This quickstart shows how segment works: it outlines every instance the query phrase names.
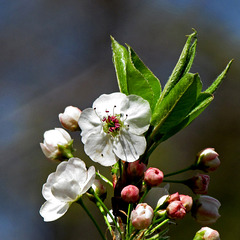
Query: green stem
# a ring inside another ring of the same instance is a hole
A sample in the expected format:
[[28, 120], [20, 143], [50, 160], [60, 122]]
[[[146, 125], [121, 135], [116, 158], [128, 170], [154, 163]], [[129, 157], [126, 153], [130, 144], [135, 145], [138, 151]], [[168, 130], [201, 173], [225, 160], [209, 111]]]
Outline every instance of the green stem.
[[105, 212], [102, 206], [99, 202], [96, 202], [96, 204], [103, 216], [106, 224], [112, 236], [113, 236], [113, 231], [111, 226], [108, 220]]
[[109, 215], [113, 221], [122, 238], [123, 240], [123, 236], [121, 235], [123, 235], [121, 229], [120, 230], [119, 226], [116, 221], [112, 215], [109, 211], [107, 207], [106, 206], [102, 201], [97, 195], [94, 191], [90, 192], [93, 194], [97, 201], [101, 204], [103, 208]]
[[132, 206], [131, 202], [128, 206], [128, 213], [127, 217], [126, 230], [126, 239], [130, 239], [129, 238], [131, 234], [130, 229], [130, 223], [131, 225], [130, 219], [130, 215], [132, 210]]
[[121, 179], [122, 176], [122, 163], [120, 159], [119, 159], [118, 163], [119, 167], [119, 173]]
[[185, 172], [189, 170], [194, 170], [195, 169], [195, 165], [192, 165], [184, 169], [174, 172], [164, 175], [164, 178], [175, 175], [177, 175], [177, 174]]
[[99, 226], [96, 221], [87, 208], [84, 204], [81, 198], [76, 202], [80, 204], [90, 218], [94, 224], [98, 231], [100, 235], [103, 240], [107, 240], [106, 239]]
[[[170, 219], [166, 219], [154, 228], [152, 229], [148, 235], [150, 235], [154, 233], [157, 229], [161, 227], [169, 221], [170, 221]], [[147, 235], [147, 234], [146, 233], [146, 235]]]
[[107, 183], [112, 187], [113, 187], [113, 185], [111, 181], [109, 180], [104, 176], [98, 172], [96, 172], [96, 175], [100, 177], [101, 179]]
[[147, 188], [144, 193], [139, 202], [140, 203], [142, 203], [144, 199], [150, 190], [151, 188], [147, 186]]

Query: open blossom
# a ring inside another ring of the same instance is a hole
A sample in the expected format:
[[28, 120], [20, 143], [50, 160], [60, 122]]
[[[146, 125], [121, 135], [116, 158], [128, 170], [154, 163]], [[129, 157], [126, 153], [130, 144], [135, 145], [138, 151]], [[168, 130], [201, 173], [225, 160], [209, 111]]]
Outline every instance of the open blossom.
[[62, 154], [59, 149], [59, 145], [66, 147], [71, 147], [68, 149], [73, 149], [71, 148], [72, 142], [72, 140], [69, 134], [64, 129], [60, 128], [56, 128], [51, 130], [45, 131], [44, 135], [44, 139], [43, 143], [40, 143], [41, 148], [46, 157], [54, 160], [60, 158], [59, 161], [63, 157]]
[[40, 213], [46, 222], [56, 220], [65, 214], [68, 209], [72, 203], [76, 201], [90, 188], [94, 181], [95, 177], [95, 168], [92, 166], [87, 170], [84, 162], [78, 158], [72, 158], [68, 161], [62, 162], [57, 166], [56, 172], [50, 174], [46, 182], [43, 186], [42, 191], [43, 196], [47, 201], [41, 206]]
[[75, 131], [80, 130], [78, 123], [81, 114], [81, 110], [79, 108], [71, 106], [69, 106], [65, 108], [64, 113], [60, 113], [59, 116], [59, 120], [64, 128], [65, 128], [71, 131]]
[[88, 108], [82, 111], [79, 121], [79, 125], [82, 131], [81, 134], [85, 152], [93, 161], [98, 162], [104, 166], [110, 166], [115, 164], [119, 158], [128, 162], [134, 162], [144, 153], [146, 146], [146, 140], [143, 134], [148, 130], [151, 116], [150, 104], [142, 98], [136, 95], [131, 95], [127, 96], [122, 93], [113, 93], [111, 94], [104, 94], [94, 101], [92, 108]]

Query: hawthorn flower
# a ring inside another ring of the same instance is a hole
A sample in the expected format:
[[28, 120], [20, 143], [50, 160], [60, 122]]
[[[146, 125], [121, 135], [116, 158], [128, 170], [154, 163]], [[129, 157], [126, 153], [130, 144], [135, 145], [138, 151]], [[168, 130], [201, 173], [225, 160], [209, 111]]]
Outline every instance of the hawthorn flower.
[[58, 166], [55, 172], [50, 174], [46, 182], [43, 186], [42, 191], [43, 197], [47, 200], [42, 206], [40, 210], [40, 215], [45, 219], [43, 220], [47, 222], [56, 220], [65, 214], [72, 203], [80, 199], [83, 194], [89, 189], [94, 182], [95, 176], [95, 168], [92, 166], [87, 170], [84, 162], [78, 158], [72, 158], [67, 161], [61, 162]]
[[41, 148], [46, 157], [53, 160], [63, 160], [68, 159], [68, 154], [72, 155], [71, 154], [73, 151], [72, 145], [73, 141], [68, 133], [68, 132], [61, 128], [56, 128], [51, 130], [45, 131], [44, 135], [44, 139], [43, 143], [40, 143]]
[[110, 166], [115, 164], [119, 158], [128, 162], [134, 162], [144, 153], [146, 146], [146, 140], [143, 134], [148, 130], [151, 116], [150, 104], [142, 98], [136, 95], [131, 95], [127, 96], [122, 93], [113, 93], [111, 94], [104, 94], [102, 95], [94, 101], [92, 108], [88, 108], [82, 111], [79, 121], [79, 125], [82, 131], [81, 134], [85, 152], [92, 160], [99, 163], [104, 166]]

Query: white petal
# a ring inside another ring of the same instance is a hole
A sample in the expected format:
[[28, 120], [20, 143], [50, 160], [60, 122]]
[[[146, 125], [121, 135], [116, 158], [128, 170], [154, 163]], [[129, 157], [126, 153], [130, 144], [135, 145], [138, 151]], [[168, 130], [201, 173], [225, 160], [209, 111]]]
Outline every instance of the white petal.
[[85, 186], [83, 187], [81, 191], [81, 195], [85, 193], [92, 185], [94, 182], [96, 174], [94, 166], [90, 166], [92, 167], [89, 167], [88, 172], [88, 178], [87, 178]]
[[112, 143], [110, 137], [104, 133], [100, 133], [102, 134], [93, 134], [88, 137], [87, 141], [84, 146], [85, 153], [94, 161], [99, 163], [104, 166], [109, 166], [114, 165], [117, 161], [115, 154], [113, 152], [113, 148]]
[[122, 130], [120, 136], [119, 134], [119, 138], [114, 139], [113, 146], [114, 146], [113, 150], [116, 155], [121, 159], [128, 162], [132, 162], [138, 160], [140, 155], [142, 155], [144, 152], [146, 148], [146, 141], [144, 136], [139, 136], [131, 133], [125, 130]]
[[56, 220], [62, 216], [66, 213], [70, 205], [69, 203], [59, 202], [52, 202], [46, 201], [42, 206], [40, 210], [40, 215], [43, 217], [45, 222], [53, 221]]
[[97, 116], [95, 111], [91, 108], [86, 108], [88, 109], [83, 110], [80, 116], [79, 121], [79, 127], [80, 127], [82, 131], [81, 134], [82, 138], [82, 142], [85, 144], [89, 136], [90, 135], [94, 133], [100, 133], [102, 129], [102, 124], [100, 118]]
[[60, 201], [65, 202], [72, 202], [77, 199], [77, 198], [81, 191], [81, 186], [75, 181], [74, 180], [70, 181], [66, 181], [66, 179], [64, 178], [59, 178], [58, 177], [57, 182], [54, 183], [51, 189], [52, 191], [53, 196]]
[[41, 143], [40, 142], [40, 146], [44, 154], [47, 158], [50, 158], [52, 154], [52, 153], [45, 144]]
[[72, 158], [67, 162], [63, 162], [58, 165], [55, 175], [54, 183], [52, 185], [51, 189], [53, 196], [62, 201], [74, 201], [81, 193], [82, 188], [83, 188], [86, 183], [88, 175], [87, 174], [87, 170], [84, 162], [78, 158]]
[[67, 131], [66, 131], [62, 128], [55, 128], [55, 130], [59, 131], [62, 135], [65, 140], [66, 142], [67, 140], [67, 143], [71, 141], [71, 137]]
[[108, 115], [119, 114], [122, 112], [120, 110], [123, 103], [124, 106], [126, 101], [127, 103], [128, 101], [127, 97], [125, 94], [118, 92], [110, 94], [104, 94], [102, 95], [94, 101], [93, 105], [94, 106], [92, 107], [97, 109], [95, 110], [97, 113], [101, 118], [101, 119], [107, 115], [106, 111], [110, 111], [108, 113]]
[[126, 97], [130, 100], [129, 101], [128, 104], [122, 106], [121, 111], [128, 115], [125, 121], [126, 124], [129, 125], [129, 131], [135, 134], [140, 135], [147, 131], [149, 127], [151, 116], [151, 110], [148, 101], [136, 95], [130, 95]]
[[57, 201], [53, 195], [51, 190], [52, 186], [55, 181], [55, 173], [56, 172], [52, 173], [48, 176], [47, 181], [43, 186], [42, 189], [42, 194], [45, 199], [49, 201], [53, 201], [55, 200]]

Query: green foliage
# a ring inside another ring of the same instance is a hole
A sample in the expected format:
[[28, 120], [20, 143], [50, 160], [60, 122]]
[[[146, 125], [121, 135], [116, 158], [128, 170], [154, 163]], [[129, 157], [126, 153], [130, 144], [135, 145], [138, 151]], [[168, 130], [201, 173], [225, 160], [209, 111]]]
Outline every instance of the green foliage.
[[154, 74], [146, 67], [142, 61], [130, 46], [127, 46], [127, 49], [121, 45], [115, 40], [111, 38], [112, 42], [113, 60], [118, 81], [119, 88], [121, 92], [125, 93], [126, 95], [133, 94], [138, 95], [147, 100], [150, 104], [152, 111], [153, 111], [158, 100], [161, 92], [161, 87], [160, 82]]
[[210, 104], [214, 97], [212, 95], [225, 77], [230, 67], [232, 59], [228, 64], [222, 73], [217, 78], [208, 89], [202, 92], [202, 84], [198, 74], [189, 73], [195, 57], [197, 42], [197, 33], [194, 29], [194, 32], [188, 36], [187, 40], [181, 53], [178, 61], [163, 90], [161, 89], [161, 85], [158, 79], [146, 66], [130, 46], [124, 47], [112, 38], [113, 61], [115, 68], [120, 91], [127, 95], [131, 94], [135, 94], [140, 96], [147, 100], [150, 104], [152, 112], [151, 127], [148, 136], [148, 141], [158, 143], [164, 141], [175, 134], [179, 131], [187, 126]]

